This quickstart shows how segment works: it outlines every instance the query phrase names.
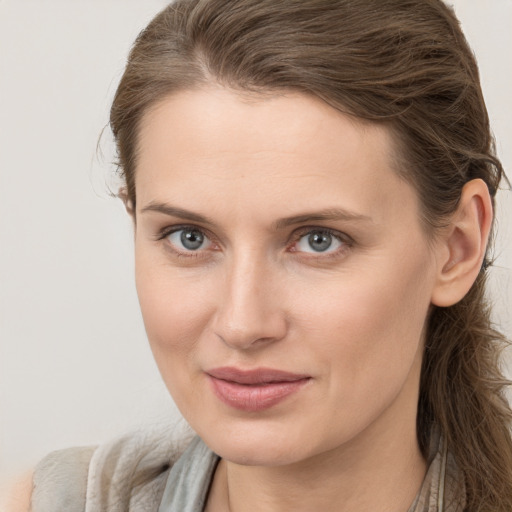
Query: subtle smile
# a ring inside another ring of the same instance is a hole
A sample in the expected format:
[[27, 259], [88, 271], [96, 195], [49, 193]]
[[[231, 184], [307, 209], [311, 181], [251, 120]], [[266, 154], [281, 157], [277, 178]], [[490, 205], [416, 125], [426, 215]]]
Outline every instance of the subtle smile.
[[224, 367], [206, 371], [215, 394], [223, 403], [233, 408], [249, 412], [257, 412], [270, 408], [301, 389], [312, 378], [307, 375], [301, 375], [272, 369], [262, 368], [246, 371], [231, 367]]

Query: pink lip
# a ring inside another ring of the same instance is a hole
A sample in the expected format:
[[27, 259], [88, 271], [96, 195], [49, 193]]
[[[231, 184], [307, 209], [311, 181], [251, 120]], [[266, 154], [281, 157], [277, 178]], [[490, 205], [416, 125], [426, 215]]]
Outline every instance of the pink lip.
[[207, 371], [214, 393], [223, 403], [237, 409], [249, 412], [255, 412], [267, 409], [275, 405], [299, 390], [311, 379], [310, 375], [296, 374], [273, 369], [261, 368], [246, 371], [231, 367], [223, 367]]

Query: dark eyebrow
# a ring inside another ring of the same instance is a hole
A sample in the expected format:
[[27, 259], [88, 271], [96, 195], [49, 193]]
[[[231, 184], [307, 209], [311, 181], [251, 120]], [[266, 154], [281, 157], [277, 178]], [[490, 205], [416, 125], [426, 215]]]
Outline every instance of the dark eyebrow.
[[[372, 221], [371, 217], [359, 214], [342, 209], [336, 208], [332, 208], [280, 219], [276, 221], [272, 224], [272, 229], [276, 231], [293, 225], [319, 221], [355, 221], [359, 222], [364, 221]], [[156, 202], [151, 202], [141, 210], [141, 213], [152, 211], [206, 225], [213, 226], [215, 225], [214, 221], [200, 214], [164, 203]]]

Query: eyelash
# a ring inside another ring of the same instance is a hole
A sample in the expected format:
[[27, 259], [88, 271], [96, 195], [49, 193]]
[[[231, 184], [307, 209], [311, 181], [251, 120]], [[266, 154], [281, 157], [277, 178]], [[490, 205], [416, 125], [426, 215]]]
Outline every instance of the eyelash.
[[[326, 234], [339, 241], [342, 245], [339, 249], [331, 252], [306, 253], [301, 251], [290, 249], [290, 252], [295, 253], [307, 254], [304, 258], [323, 261], [343, 256], [346, 252], [352, 248], [354, 244], [354, 240], [349, 236], [344, 233], [326, 227], [318, 226], [306, 226], [295, 231], [292, 235], [291, 240], [291, 244], [295, 244], [306, 235], [316, 232], [322, 234]], [[198, 231], [202, 234], [213, 244], [215, 244], [215, 238], [203, 229], [192, 225], [178, 225], [162, 229], [156, 237], [156, 241], [163, 241], [172, 234], [184, 230], [193, 230]], [[196, 259], [208, 257], [204, 254], [205, 250], [189, 251], [178, 251], [169, 241], [166, 246], [173, 254], [179, 258], [194, 258]]]
[[[172, 234], [182, 230], [191, 230], [198, 231], [204, 235], [207, 239], [214, 243], [214, 238], [206, 231], [196, 226], [190, 225], [178, 225], [176, 226], [168, 227], [161, 230], [157, 237], [157, 241], [163, 241]], [[169, 241], [166, 245], [166, 248], [179, 258], [193, 258], [197, 259], [207, 257], [203, 254], [205, 250], [191, 251], [180, 251], [175, 248]]]
[[325, 234], [330, 236], [341, 243], [340, 248], [331, 252], [316, 252], [307, 253], [291, 249], [290, 252], [303, 254], [302, 258], [307, 258], [313, 260], [325, 261], [328, 259], [332, 259], [339, 258], [345, 255], [345, 253], [353, 247], [354, 241], [351, 237], [346, 234], [326, 227], [318, 226], [307, 226], [303, 228], [300, 228], [293, 233], [292, 240], [293, 244], [297, 244], [304, 236], [314, 233]]

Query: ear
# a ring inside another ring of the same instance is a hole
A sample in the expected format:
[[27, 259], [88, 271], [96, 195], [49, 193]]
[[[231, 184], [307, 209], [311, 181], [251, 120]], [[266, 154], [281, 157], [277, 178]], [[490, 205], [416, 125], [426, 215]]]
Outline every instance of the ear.
[[451, 219], [449, 225], [440, 237], [436, 244], [437, 274], [431, 300], [432, 304], [443, 307], [451, 306], [460, 301], [467, 293], [479, 274], [485, 255], [493, 215], [491, 198], [487, 186], [483, 180], [477, 178], [467, 183], [463, 189], [458, 207]]
[[133, 203], [129, 197], [128, 192], [126, 187], [121, 187], [118, 192], [117, 197], [121, 199], [124, 205], [127, 212], [130, 216], [135, 223], [135, 217], [134, 213]]

